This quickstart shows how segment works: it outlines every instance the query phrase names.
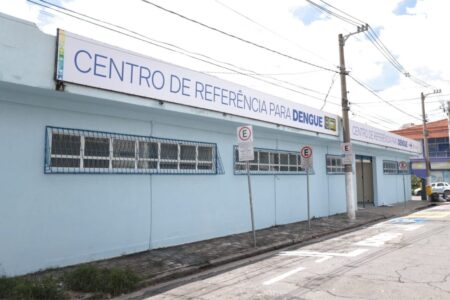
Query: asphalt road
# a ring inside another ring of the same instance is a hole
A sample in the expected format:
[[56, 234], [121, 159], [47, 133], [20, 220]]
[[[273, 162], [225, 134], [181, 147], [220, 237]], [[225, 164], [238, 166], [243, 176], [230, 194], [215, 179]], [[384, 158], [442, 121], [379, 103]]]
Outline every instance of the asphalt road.
[[224, 266], [192, 278], [190, 282], [175, 283], [171, 286], [149, 290], [139, 299], [391, 299], [450, 299], [450, 205], [442, 205], [415, 213], [406, 217], [391, 220], [318, 243], [303, 247], [292, 247], [249, 261], [244, 265], [240, 264]]

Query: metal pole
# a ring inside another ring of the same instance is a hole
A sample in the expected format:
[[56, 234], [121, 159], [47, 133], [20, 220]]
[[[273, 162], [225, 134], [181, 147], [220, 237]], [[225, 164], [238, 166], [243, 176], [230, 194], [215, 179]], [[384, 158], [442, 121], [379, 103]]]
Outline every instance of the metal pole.
[[247, 170], [248, 185], [249, 195], [250, 209], [251, 217], [251, 221], [253, 237], [253, 245], [256, 249], [256, 236], [254, 222], [253, 206], [252, 201], [252, 195], [251, 184], [249, 168], [249, 161], [246, 162]]
[[405, 187], [406, 189], [405, 184], [405, 176], [403, 173], [403, 184], [404, 200], [404, 209], [406, 209], [406, 194]]
[[[425, 163], [426, 177], [426, 186], [429, 186], [431, 184], [430, 171], [430, 160], [429, 155], [428, 134], [428, 130], [426, 125], [425, 104], [425, 96], [423, 92], [422, 91], [421, 96], [422, 113], [423, 121], [423, 134], [424, 154]], [[430, 200], [430, 196], [426, 193], [426, 196], [428, 201]], [[426, 191], [426, 187], [425, 188], [425, 193]]]
[[310, 211], [310, 197], [309, 180], [309, 167], [306, 168], [307, 182], [307, 208], [308, 226], [309, 231], [311, 228]]
[[[341, 87], [341, 103], [342, 107], [343, 129], [343, 143], [350, 143], [349, 119], [348, 114], [349, 108], [347, 96], [346, 77], [347, 73], [345, 68], [344, 49], [345, 41], [343, 35], [339, 34], [338, 38], [339, 42], [340, 71]], [[345, 175], [346, 193], [347, 215], [350, 220], [355, 220], [355, 209], [353, 195], [353, 183], [352, 164], [345, 164]]]
[[364, 167], [364, 157], [362, 157], [361, 160], [361, 172], [362, 182], [361, 180], [362, 184], [362, 194], [363, 208], [365, 208], [365, 184]]

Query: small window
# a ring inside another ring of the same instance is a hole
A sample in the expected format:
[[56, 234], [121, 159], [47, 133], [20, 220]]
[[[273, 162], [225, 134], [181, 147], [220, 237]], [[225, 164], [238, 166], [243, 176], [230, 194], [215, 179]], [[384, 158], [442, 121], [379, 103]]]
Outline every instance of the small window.
[[384, 161], [383, 162], [383, 173], [387, 175], [393, 175], [398, 174], [398, 163], [395, 161], [390, 161], [386, 160]]
[[345, 167], [342, 162], [342, 158], [344, 158], [340, 155], [326, 155], [326, 164], [327, 174], [345, 174]]
[[[255, 148], [254, 156], [254, 160], [249, 161], [250, 173], [255, 174], [265, 174], [269, 175], [274, 174], [296, 174], [300, 173], [302, 174], [306, 171], [300, 167], [301, 161], [300, 155], [296, 152], [260, 149]], [[234, 170], [236, 174], [245, 174], [247, 171], [246, 162], [240, 162], [239, 159], [237, 146], [234, 147], [235, 157]]]
[[47, 134], [45, 168], [45, 173], [145, 173], [218, 174], [216, 168], [220, 168], [221, 175], [224, 167], [217, 161], [217, 146], [214, 144], [197, 142], [181, 141], [150, 137], [98, 132], [83, 130], [47, 127]]

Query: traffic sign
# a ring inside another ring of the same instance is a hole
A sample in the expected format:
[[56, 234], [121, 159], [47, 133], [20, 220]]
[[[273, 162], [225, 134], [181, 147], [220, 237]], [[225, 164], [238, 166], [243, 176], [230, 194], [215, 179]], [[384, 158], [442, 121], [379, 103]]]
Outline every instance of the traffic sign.
[[251, 125], [247, 125], [245, 126], [241, 126], [237, 128], [238, 150], [239, 161], [249, 161], [254, 160], [253, 136], [253, 130]]
[[351, 154], [343, 154], [342, 159], [342, 164], [345, 165], [352, 165], [353, 161], [353, 155]]
[[251, 125], [245, 125], [247, 126], [242, 126], [238, 127], [237, 131], [238, 143], [240, 143], [245, 142], [243, 143], [249, 142], [253, 142], [253, 130]]
[[304, 146], [303, 148], [302, 146], [300, 153], [302, 157], [303, 158], [305, 159], [312, 158], [313, 152], [312, 148], [309, 146]]
[[408, 171], [408, 163], [405, 161], [400, 161], [398, 165], [398, 167], [399, 171]]
[[352, 154], [352, 144], [350, 143], [341, 143], [341, 147], [343, 154]]
[[312, 147], [308, 146], [305, 146], [301, 148], [300, 153], [302, 159], [301, 160], [301, 167], [307, 170], [309, 170], [313, 165], [313, 151]]

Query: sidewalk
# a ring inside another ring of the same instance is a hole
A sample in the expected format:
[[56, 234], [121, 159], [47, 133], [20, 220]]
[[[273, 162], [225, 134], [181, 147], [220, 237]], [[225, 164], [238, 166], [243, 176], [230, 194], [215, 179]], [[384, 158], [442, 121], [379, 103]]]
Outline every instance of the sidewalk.
[[139, 287], [148, 286], [189, 275], [205, 269], [221, 265], [230, 262], [246, 258], [295, 244], [312, 242], [316, 239], [328, 235], [353, 229], [387, 219], [402, 216], [427, 207], [433, 204], [425, 201], [408, 201], [405, 206], [401, 204], [393, 206], [377, 207], [372, 207], [358, 210], [356, 220], [348, 221], [346, 214], [335, 215], [311, 220], [311, 227], [309, 231], [307, 221], [273, 227], [256, 231], [257, 247], [253, 249], [253, 242], [251, 232], [244, 233], [176, 246], [148, 251], [140, 253], [92, 263], [92, 265], [100, 267], [114, 267], [129, 268], [139, 274], [143, 280]]

